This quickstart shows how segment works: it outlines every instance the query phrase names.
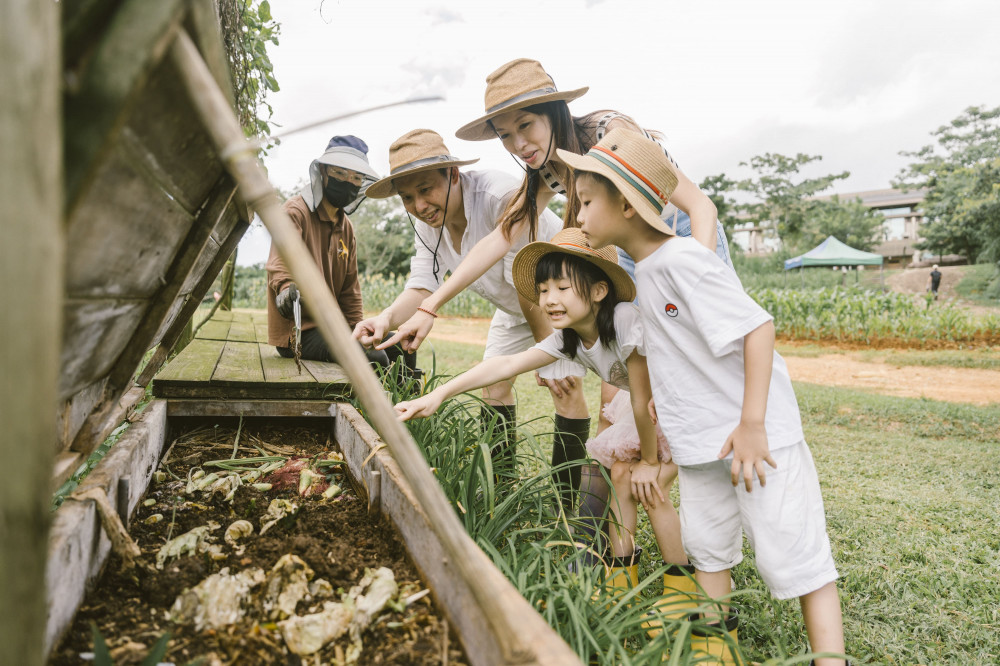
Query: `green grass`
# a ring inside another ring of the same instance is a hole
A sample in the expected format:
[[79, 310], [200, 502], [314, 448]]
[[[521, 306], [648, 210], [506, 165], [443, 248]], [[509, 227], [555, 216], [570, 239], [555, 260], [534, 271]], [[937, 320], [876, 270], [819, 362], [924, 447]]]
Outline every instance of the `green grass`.
[[976, 264], [965, 268], [963, 278], [955, 288], [960, 297], [976, 304], [995, 307], [1000, 306], [1000, 271], [995, 264]]
[[944, 366], [949, 367], [994, 370], [1000, 370], [1000, 349], [994, 348], [985, 348], [981, 349], [943, 350], [866, 350], [857, 353], [859, 359], [869, 362], [880, 361], [899, 366]]
[[[1000, 510], [1000, 445], [1000, 406], [986, 407], [882, 396], [844, 389], [795, 384], [805, 430], [819, 470], [832, 546], [838, 564], [848, 652], [858, 664], [992, 664], [1000, 662], [1000, 575], [1000, 537], [994, 523]], [[564, 563], [575, 555], [560, 544], [569, 538], [561, 522], [551, 513], [552, 495], [545, 462], [549, 447], [544, 428], [530, 426], [520, 447], [522, 480], [498, 496], [484, 473], [475, 476], [476, 464], [448, 465], [466, 476], [438, 476], [449, 497], [462, 497], [466, 527], [515, 585], [585, 660], [597, 658], [600, 663], [658, 664], [666, 642], [646, 643], [632, 611], [610, 611], [590, 599], [594, 578], [567, 576]], [[798, 602], [773, 600], [753, 568], [753, 554], [746, 548], [744, 561], [732, 572], [739, 591], [735, 598], [743, 613], [740, 641], [746, 660], [790, 665], [806, 651]], [[518, 380], [519, 423], [552, 414], [547, 392], [525, 376]], [[479, 449], [479, 465], [483, 460], [475, 409], [469, 410], [461, 438], [441, 436], [429, 419], [414, 428], [418, 441], [461, 441], [468, 452]], [[481, 358], [482, 346], [438, 342], [437, 371], [456, 372], [471, 366]], [[656, 594], [658, 572], [648, 557], [640, 570], [645, 585], [635, 600], [641, 610]], [[899, 355], [925, 362], [958, 362], [958, 357], [940, 352], [908, 351]], [[638, 544], [655, 556], [655, 541], [641, 511]], [[977, 351], [981, 368], [996, 361], [996, 350]], [[448, 446], [437, 444], [427, 456], [441, 464]], [[596, 405], [598, 387], [585, 384], [589, 404]], [[471, 489], [486, 486], [486, 507]], [[693, 663], [688, 655], [675, 649], [678, 664]], [[822, 353], [822, 348], [805, 346], [803, 354]], [[460, 399], [443, 407], [464, 410]]]

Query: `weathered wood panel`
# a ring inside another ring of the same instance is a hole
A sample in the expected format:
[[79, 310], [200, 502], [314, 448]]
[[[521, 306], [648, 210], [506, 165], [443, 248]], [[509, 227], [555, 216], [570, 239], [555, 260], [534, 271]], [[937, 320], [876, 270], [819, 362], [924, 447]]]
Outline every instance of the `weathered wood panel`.
[[79, 301], [70, 299], [64, 303], [64, 326], [62, 350], [60, 361], [62, 368], [60, 380], [60, 400], [66, 399], [105, 375], [133, 335], [146, 309], [146, 302], [107, 300], [94, 301], [88, 300]]
[[[87, 588], [98, 575], [110, 551], [110, 542], [101, 527], [93, 502], [68, 499], [55, 513], [47, 557], [46, 596], [49, 611], [45, 631], [46, 653], [52, 648], [70, 624]], [[99, 486], [105, 490], [113, 506], [117, 504], [120, 477], [129, 476], [128, 511], [131, 515], [148, 485], [164, 446], [166, 422], [166, 405], [160, 401], [153, 401], [147, 407], [139, 420], [131, 425], [108, 454], [82, 483], [78, 491]]]
[[[83, 68], [77, 72], [77, 79], [65, 98], [64, 139], [65, 191], [67, 211], [71, 214], [76, 202], [94, 179], [94, 166], [113, 143], [132, 104], [142, 96], [144, 85], [174, 39], [185, 9], [184, 0], [162, 0], [152, 3], [142, 0], [125, 0], [118, 8]], [[86, 39], [94, 39], [92, 34]]]
[[307, 400], [237, 400], [171, 399], [167, 401], [167, 417], [222, 417], [239, 415], [274, 418], [287, 417], [316, 417], [335, 418], [338, 413], [336, 403], [329, 401]]
[[191, 228], [193, 217], [130, 162], [119, 146], [97, 172], [97, 180], [70, 220], [67, 232], [67, 244], [75, 250], [67, 255], [66, 280], [68, 294], [72, 297], [86, 297], [151, 298], [162, 285], [174, 256]]
[[293, 359], [285, 359], [278, 355], [274, 347], [264, 344], [258, 344], [259, 355], [266, 382], [270, 384], [301, 383], [305, 382], [312, 383], [318, 382], [304, 365], [299, 369]]
[[65, 449], [70, 445], [83, 424], [102, 398], [107, 379], [103, 378], [79, 391], [70, 398], [64, 402], [58, 414], [58, 424], [59, 440], [57, 444], [57, 450]]
[[224, 315], [227, 313], [217, 311], [211, 320], [204, 323], [195, 335], [195, 339], [212, 340], [219, 340], [224, 341], [228, 340], [229, 331], [232, 323], [230, 319], [224, 319], [216, 315]]
[[225, 346], [225, 341], [195, 339], [162, 370], [156, 377], [155, 383], [174, 381], [195, 382], [209, 383]]
[[[241, 221], [240, 210], [244, 204], [234, 201], [217, 222], [210, 239], [199, 256], [190, 274], [181, 291], [182, 295], [197, 292], [197, 286], [203, 276], [209, 274], [213, 281], [219, 272], [210, 268], [216, 260], [218, 254], [222, 252], [221, 247], [225, 240]], [[245, 227], [239, 232], [242, 237]], [[225, 254], [227, 260], [231, 252]]]
[[261, 364], [257, 343], [231, 341], [227, 342], [212, 377], [212, 384], [226, 383], [234, 385], [259, 384], [264, 384], [264, 375]]
[[236, 342], [241, 342], [254, 343], [258, 342], [253, 322], [249, 313], [234, 312], [233, 315], [232, 325], [229, 331], [228, 340]]

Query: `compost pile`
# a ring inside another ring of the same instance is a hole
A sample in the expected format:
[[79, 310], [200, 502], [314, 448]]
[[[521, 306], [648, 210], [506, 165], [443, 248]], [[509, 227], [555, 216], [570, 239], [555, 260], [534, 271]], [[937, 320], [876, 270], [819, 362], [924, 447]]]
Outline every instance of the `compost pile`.
[[216, 664], [464, 664], [465, 658], [443, 615], [435, 608], [394, 528], [382, 518], [368, 515], [367, 502], [359, 496], [329, 436], [329, 426], [264, 422], [254, 426], [241, 423], [197, 425], [175, 437], [131, 523], [129, 532], [142, 551], [131, 568], [113, 554], [94, 591], [87, 596], [64, 640], [52, 653], [53, 665], [90, 663], [95, 649], [92, 625], [101, 633], [116, 666], [142, 663], [156, 642], [169, 633], [165, 662]]

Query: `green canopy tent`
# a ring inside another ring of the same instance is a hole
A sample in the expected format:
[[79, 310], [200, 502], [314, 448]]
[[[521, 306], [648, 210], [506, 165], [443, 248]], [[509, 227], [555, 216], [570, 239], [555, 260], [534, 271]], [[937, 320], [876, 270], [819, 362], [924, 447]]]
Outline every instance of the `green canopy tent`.
[[805, 267], [814, 266], [845, 266], [878, 265], [880, 269], [880, 281], [884, 289], [883, 259], [881, 255], [856, 249], [849, 246], [832, 236], [828, 236], [825, 240], [816, 247], [803, 254], [785, 261], [784, 266], [785, 272], [798, 267], [801, 272]]

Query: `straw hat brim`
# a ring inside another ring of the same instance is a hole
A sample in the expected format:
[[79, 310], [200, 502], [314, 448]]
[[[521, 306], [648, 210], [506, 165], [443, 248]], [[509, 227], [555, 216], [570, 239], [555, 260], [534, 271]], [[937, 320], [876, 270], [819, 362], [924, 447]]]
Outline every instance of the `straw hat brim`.
[[528, 244], [517, 253], [512, 265], [512, 275], [515, 287], [519, 294], [528, 301], [537, 304], [537, 298], [535, 277], [537, 262], [546, 254], [557, 253], [577, 256], [600, 268], [608, 277], [613, 285], [618, 299], [623, 302], [630, 302], [636, 298], [636, 285], [623, 267], [615, 263], [582, 251], [577, 251], [572, 248], [545, 241], [537, 241]]
[[661, 218], [659, 212], [640, 194], [617, 173], [605, 164], [587, 155], [581, 155], [561, 149], [557, 149], [558, 156], [574, 170], [597, 173], [610, 180], [645, 221], [656, 230], [669, 235], [676, 235], [676, 231]]
[[483, 141], [497, 138], [496, 134], [488, 124], [489, 121], [498, 116], [513, 110], [547, 102], [561, 100], [567, 102], [577, 99], [588, 91], [590, 87], [583, 87], [574, 90], [554, 92], [532, 97], [525, 98], [505, 104], [499, 108], [465, 125], [455, 132], [457, 138], [469, 141]]
[[396, 173], [382, 178], [371, 185], [366, 191], [366, 196], [378, 199], [388, 198], [398, 193], [393, 182], [396, 179], [427, 171], [445, 168], [466, 166], [478, 162], [479, 158], [468, 160], [449, 160], [424, 164], [411, 168], [405, 168]]

